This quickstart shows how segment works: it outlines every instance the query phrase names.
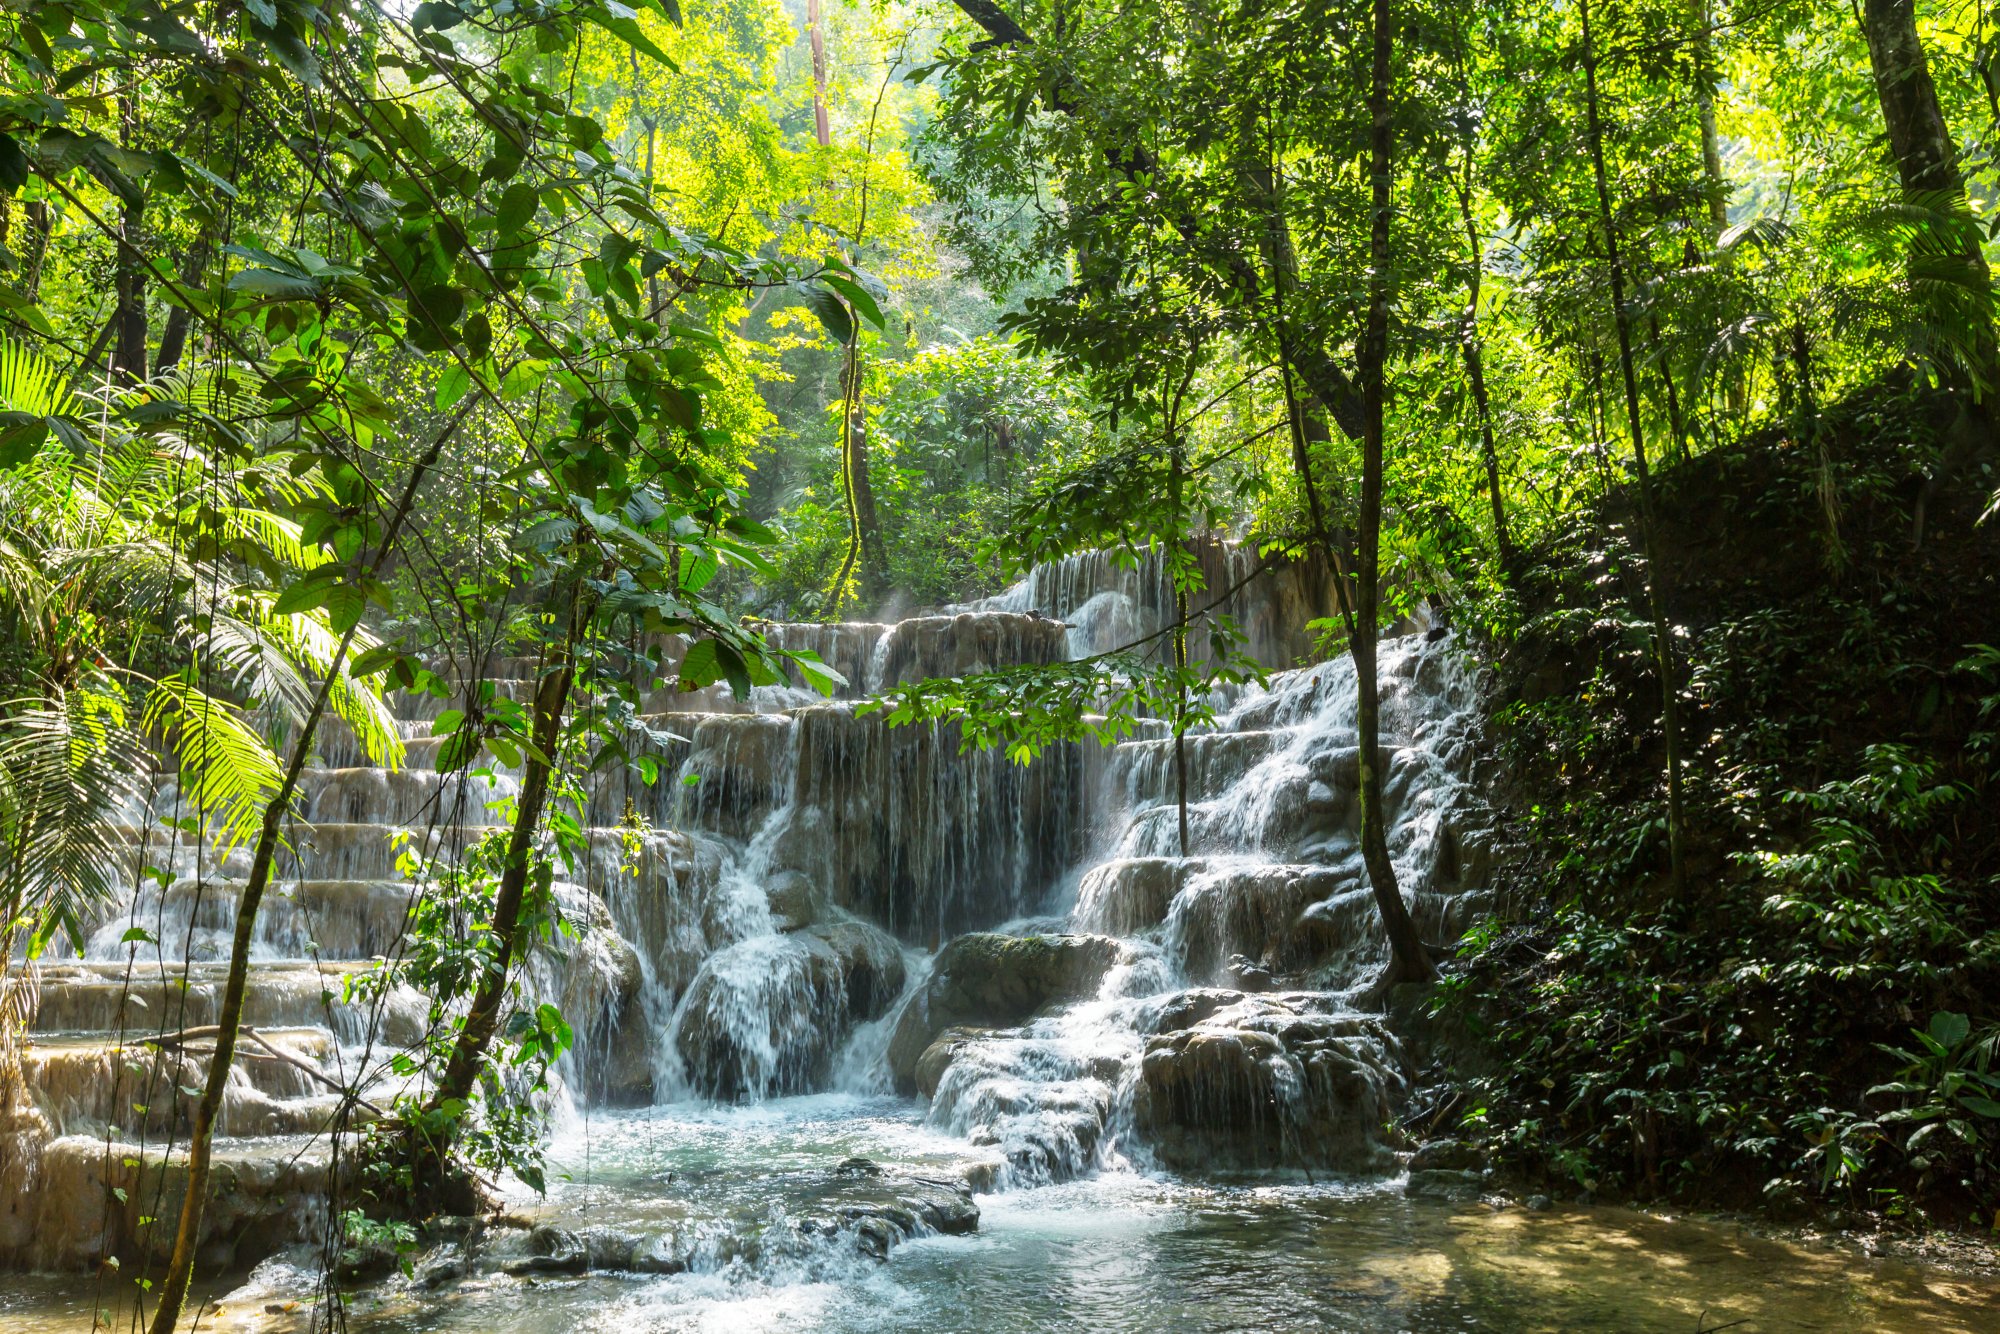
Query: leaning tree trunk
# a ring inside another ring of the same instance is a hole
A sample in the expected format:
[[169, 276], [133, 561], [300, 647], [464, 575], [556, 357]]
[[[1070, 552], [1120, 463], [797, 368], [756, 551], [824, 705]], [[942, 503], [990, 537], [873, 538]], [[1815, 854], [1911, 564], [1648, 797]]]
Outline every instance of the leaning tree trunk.
[[1369, 299], [1362, 341], [1361, 382], [1363, 429], [1357, 604], [1350, 644], [1356, 670], [1359, 793], [1362, 855], [1393, 954], [1382, 983], [1430, 981], [1437, 970], [1403, 900], [1388, 848], [1380, 753], [1380, 703], [1377, 673], [1380, 543], [1384, 478], [1384, 428], [1390, 294], [1390, 230], [1392, 151], [1391, 63], [1394, 31], [1390, 0], [1373, 0], [1373, 55], [1369, 107], [1371, 119], [1370, 166], [1372, 180]]
[[1685, 824], [1676, 665], [1664, 587], [1667, 577], [1657, 544], [1652, 487], [1642, 423], [1629, 313], [1626, 306], [1621, 255], [1605, 159], [1589, 1], [1582, 0], [1581, 15], [1588, 138], [1608, 262], [1628, 426], [1637, 472], [1642, 547], [1647, 569], [1647, 590], [1662, 698], [1661, 708], [1667, 765], [1670, 875], [1677, 900], [1686, 901], [1687, 888], [1684, 851]]
[[[173, 1334], [183, 1309], [191, 1282], [211, 1174], [214, 1132], [223, 1103], [245, 1005], [249, 964], [258, 910], [269, 881], [279, 841], [279, 831], [315, 742], [319, 725], [359, 627], [358, 622], [343, 634], [295, 739], [280, 788], [266, 806], [247, 879], [238, 906], [229, 965], [207, 1077], [191, 1128], [183, 1203], [173, 1248], [149, 1334]], [[443, 428], [412, 471], [367, 573], [373, 578], [384, 568], [424, 481], [448, 439], [478, 399], [470, 395], [457, 415]]]
[[[535, 693], [527, 758], [490, 926], [490, 936], [498, 945], [481, 978], [442, 1075], [425, 1107], [426, 1120], [448, 1127], [437, 1136], [418, 1136], [410, 1145], [413, 1188], [419, 1193], [448, 1198], [452, 1191], [447, 1165], [459, 1120], [437, 1116], [449, 1103], [468, 1104], [500, 1020], [514, 962], [523, 944], [522, 913], [533, 862], [533, 844], [539, 830], [559, 751], [562, 725], [576, 673], [575, 653], [592, 613], [582, 597], [572, 604], [568, 625], [555, 662], [544, 670]], [[448, 1199], [455, 1212], [470, 1212], [471, 1200]]]

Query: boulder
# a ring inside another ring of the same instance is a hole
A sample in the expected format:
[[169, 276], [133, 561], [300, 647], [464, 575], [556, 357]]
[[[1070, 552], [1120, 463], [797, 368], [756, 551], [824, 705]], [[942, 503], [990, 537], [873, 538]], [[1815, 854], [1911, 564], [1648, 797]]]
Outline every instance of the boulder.
[[1179, 1012], [1164, 1006], [1156, 1023], [1193, 1017], [1191, 1026], [1159, 1032], [1146, 1043], [1133, 1105], [1134, 1125], [1140, 1139], [1162, 1165], [1179, 1170], [1293, 1168], [1308, 1171], [1387, 1171], [1395, 1160], [1375, 1134], [1390, 1118], [1407, 1083], [1397, 1039], [1374, 1017], [1328, 1009], [1328, 997], [1304, 994], [1241, 996], [1218, 1006], [1219, 993], [1206, 991]]
[[1001, 1028], [1019, 1025], [1050, 1005], [1082, 999], [1095, 993], [1106, 972], [1124, 956], [1122, 942], [1103, 936], [1069, 935], [1010, 936], [993, 933], [972, 933], [953, 940], [938, 954], [929, 979], [904, 1009], [889, 1047], [889, 1065], [897, 1091], [910, 1094], [917, 1090], [916, 1067], [937, 1036], [951, 1027]]
[[1413, 1175], [1420, 1172], [1442, 1170], [1480, 1172], [1487, 1166], [1487, 1154], [1483, 1147], [1468, 1141], [1456, 1139], [1441, 1139], [1428, 1142], [1419, 1147], [1410, 1160], [1409, 1167]]
[[926, 1048], [915, 1067], [913, 1075], [917, 1093], [927, 1099], [934, 1098], [939, 1083], [952, 1062], [966, 1046], [985, 1034], [987, 1030], [957, 1027], [947, 1030]]
[[839, 959], [846, 990], [849, 1022], [857, 1023], [873, 1020], [884, 1014], [904, 990], [906, 971], [900, 945], [886, 933], [861, 921], [849, 920], [814, 925], [806, 933], [823, 941]]
[[901, 992], [905, 976], [900, 949], [886, 934], [862, 922], [825, 923], [794, 933], [750, 937], [710, 957], [681, 1002], [672, 1036], [691, 1087], [703, 1096], [730, 1099], [802, 1093], [825, 1087], [831, 1076], [833, 1056], [855, 1024], [880, 1017]]
[[810, 877], [797, 870], [779, 870], [764, 887], [774, 928], [781, 932], [795, 931], [818, 923], [826, 914], [827, 896]]

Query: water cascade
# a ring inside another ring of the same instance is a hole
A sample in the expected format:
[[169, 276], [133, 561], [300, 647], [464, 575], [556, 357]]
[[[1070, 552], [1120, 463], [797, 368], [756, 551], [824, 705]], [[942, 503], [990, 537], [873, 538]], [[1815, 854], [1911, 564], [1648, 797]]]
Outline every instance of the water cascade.
[[[793, 1234], [821, 1215], [844, 1248], [867, 1252], [976, 1219], [970, 1192], [1132, 1170], [1384, 1173], [1396, 1162], [1379, 1138], [1412, 1074], [1396, 1034], [1348, 1000], [1386, 959], [1357, 850], [1352, 670], [1344, 660], [1313, 664], [1307, 621], [1330, 612], [1325, 581], [1304, 566], [1261, 570], [1247, 552], [1219, 544], [1198, 548], [1216, 606], [1280, 674], [1223, 702], [1218, 723], [1188, 740], [1191, 847], [1179, 856], [1168, 739], [1150, 734], [1112, 748], [1060, 746], [1025, 765], [962, 748], [952, 726], [892, 728], [854, 703], [893, 684], [1094, 654], [1160, 633], [1173, 614], [1162, 564], [1085, 555], [1042, 568], [1000, 598], [889, 624], [771, 625], [776, 644], [814, 649], [849, 681], [830, 702], [795, 686], [651, 694], [644, 718], [668, 775], [649, 787], [627, 772], [594, 780], [587, 802], [591, 854], [558, 893], [578, 936], [530, 961], [531, 988], [562, 1004], [579, 1037], [563, 1066], [566, 1134], [614, 1123], [625, 1136], [660, 1116], [755, 1118], [776, 1099], [830, 1094], [899, 1108], [904, 1160], [888, 1167], [862, 1157], [812, 1176], [788, 1217]], [[448, 857], [491, 824], [512, 779], [441, 778], [429, 729], [438, 701], [402, 701], [409, 767], [387, 773], [335, 728], [304, 783], [281, 874], [259, 920], [247, 1039], [229, 1087], [217, 1153], [230, 1186], [209, 1214], [209, 1265], [240, 1264], [323, 1235], [336, 1090], [367, 1070], [360, 1120], [396, 1093], [382, 1058], [422, 1026], [421, 997], [344, 1000], [345, 978], [397, 948], [412, 890], [400, 860], [413, 851]], [[164, 781], [124, 830], [145, 873], [92, 931], [82, 957], [42, 964], [42, 999], [1, 1169], [0, 1264], [70, 1270], [165, 1248], [181, 1142], [205, 1057], [246, 856], [173, 829], [178, 794]], [[1486, 847], [1464, 782], [1473, 685], [1446, 636], [1410, 633], [1382, 647], [1392, 852], [1424, 934], [1449, 940], [1478, 895]], [[680, 1221], [626, 1234], [625, 1263], [668, 1268], [744, 1262], [727, 1226]], [[503, 660], [491, 672], [502, 695], [526, 698], [528, 667]]]

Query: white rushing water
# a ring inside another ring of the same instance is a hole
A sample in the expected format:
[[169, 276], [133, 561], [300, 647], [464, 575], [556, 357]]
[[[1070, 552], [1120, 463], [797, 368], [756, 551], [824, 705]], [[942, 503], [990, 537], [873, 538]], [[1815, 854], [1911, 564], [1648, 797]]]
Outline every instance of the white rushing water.
[[[844, 697], [825, 703], [793, 686], [649, 698], [667, 778], [648, 788], [628, 774], [599, 781], [589, 796], [592, 853], [559, 895], [579, 935], [531, 961], [532, 990], [561, 1003], [575, 1028], [555, 1158], [588, 1186], [560, 1183], [544, 1210], [588, 1209], [692, 1273], [741, 1269], [744, 1217], [788, 1220], [797, 1245], [763, 1249], [752, 1268], [816, 1282], [813, 1256], [854, 1258], [936, 1231], [949, 1201], [877, 1215], [820, 1179], [851, 1156], [875, 1160], [883, 1200], [941, 1173], [952, 1191], [1043, 1188], [1082, 1178], [1253, 1173], [1272, 1180], [1384, 1179], [1396, 1166], [1382, 1135], [1413, 1075], [1400, 1038], [1350, 1000], [1387, 960], [1357, 848], [1353, 671], [1346, 660], [1313, 664], [1305, 622], [1329, 610], [1309, 570], [1256, 571], [1246, 553], [1217, 545], [1199, 551], [1212, 588], [1255, 652], [1288, 669], [1221, 702], [1216, 724], [1187, 739], [1189, 847], [1180, 850], [1170, 739], [1154, 734], [1113, 747], [1059, 746], [1027, 765], [960, 748], [952, 727], [890, 728], [853, 710], [859, 695], [904, 682], [1103, 652], [1159, 632], [1173, 612], [1160, 563], [1082, 556], [1043, 569], [991, 602], [896, 623], [773, 627], [777, 643], [813, 648], [850, 678]], [[324, 1227], [325, 1151], [311, 1146], [336, 1100], [305, 1068], [342, 1082], [416, 1035], [422, 998], [395, 995], [375, 1011], [342, 1000], [342, 978], [397, 945], [412, 887], [397, 874], [399, 845], [447, 855], [477, 833], [512, 782], [439, 782], [426, 732], [432, 701], [409, 702], [410, 769], [375, 771], [337, 734], [308, 780], [284, 873], [261, 918], [249, 1018], [295, 1059], [245, 1059], [225, 1111], [223, 1157], [241, 1168], [293, 1151], [219, 1214], [214, 1252], [243, 1261]], [[177, 1140], [202, 1057], [132, 1059], [144, 1034], [210, 1022], [220, 978], [210, 961], [224, 957], [243, 860], [169, 837], [136, 810], [131, 835], [160, 875], [137, 878], [130, 902], [96, 926], [84, 959], [54, 966], [30, 1064], [35, 1150], [10, 1157], [25, 1203], [0, 1228], [0, 1260], [66, 1268], [146, 1247], [138, 1189], [107, 1206], [106, 1191], [159, 1184], [159, 1156]], [[1380, 658], [1391, 855], [1419, 926], [1433, 940], [1453, 937], [1482, 892], [1485, 837], [1466, 783], [1475, 684], [1448, 636], [1414, 633], [1385, 642]], [[632, 1164], [675, 1153], [677, 1183], [707, 1170], [715, 1200], [674, 1192], [676, 1225], [660, 1220], [660, 1183]], [[796, 1152], [793, 1195], [753, 1184]], [[533, 683], [504, 661], [495, 688], [520, 699]], [[395, 1091], [387, 1076], [365, 1091], [379, 1103]], [[650, 827], [613, 828], [628, 809]]]

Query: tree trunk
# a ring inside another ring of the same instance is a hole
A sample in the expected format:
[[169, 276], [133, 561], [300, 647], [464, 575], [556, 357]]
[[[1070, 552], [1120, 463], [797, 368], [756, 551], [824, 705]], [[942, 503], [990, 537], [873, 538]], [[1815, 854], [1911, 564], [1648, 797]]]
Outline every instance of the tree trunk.
[[1503, 573], [1514, 569], [1515, 557], [1506, 517], [1492, 416], [1483, 365], [1483, 345], [1479, 334], [1478, 311], [1483, 282], [1483, 248], [1472, 208], [1473, 151], [1469, 145], [1466, 154], [1465, 178], [1457, 189], [1461, 221], [1468, 245], [1467, 305], [1461, 331], [1461, 349], [1481, 437], [1482, 457], [1487, 476], [1497, 552]]
[[1589, 0], [1581, 0], [1580, 11], [1582, 29], [1588, 137], [1608, 262], [1629, 432], [1634, 452], [1638, 486], [1642, 546], [1647, 568], [1647, 591], [1654, 628], [1655, 654], [1661, 685], [1663, 727], [1667, 765], [1670, 874], [1676, 897], [1685, 903], [1687, 892], [1684, 846], [1685, 827], [1675, 658], [1664, 588], [1667, 576], [1657, 545], [1651, 479], [1646, 452], [1620, 250], [1605, 160]]
[[1373, 0], [1373, 54], [1369, 106], [1371, 118], [1370, 167], [1372, 181], [1369, 298], [1360, 357], [1363, 429], [1357, 608], [1350, 644], [1356, 669], [1359, 790], [1362, 854], [1393, 956], [1380, 985], [1433, 980], [1437, 972], [1404, 902], [1388, 850], [1380, 752], [1380, 706], [1377, 675], [1380, 534], [1384, 481], [1384, 424], [1390, 302], [1390, 235], [1393, 131], [1391, 65], [1394, 31], [1390, 0]]
[[[590, 611], [581, 596], [574, 604], [556, 661], [545, 670], [536, 689], [531, 727], [532, 738], [501, 877], [495, 898], [490, 934], [499, 944], [474, 996], [444, 1072], [426, 1105], [426, 1112], [438, 1112], [450, 1101], [468, 1102], [499, 1021], [512, 966], [521, 944], [521, 913], [532, 865], [533, 842], [538, 832], [558, 754], [562, 724], [575, 676], [575, 650], [589, 621]], [[415, 1177], [419, 1187], [442, 1180], [441, 1170], [450, 1141], [417, 1145], [419, 1168]]]
[[37, 301], [52, 229], [48, 205], [44, 199], [25, 202], [23, 209], [30, 235], [22, 260], [22, 295], [31, 303]]
[[[1947, 195], [1955, 206], [1963, 201], [1966, 189], [1957, 149], [1945, 120], [1917, 28], [1914, 0], [1863, 0], [1862, 21], [1890, 148], [1905, 195]], [[1951, 479], [1973, 456], [1990, 448], [1997, 432], [1990, 396], [2000, 384], [2000, 357], [1990, 316], [1976, 335], [1968, 386], [1961, 379], [1958, 387], [1968, 401], [1970, 427], [1950, 443], [1916, 500], [1913, 524], [1915, 541], [1921, 543], [1927, 510]], [[1967, 267], [1966, 286], [1990, 291], [1991, 271], [1975, 231], [1968, 227], [1958, 249]]]
[[806, 0], [814, 93], [813, 103], [816, 139], [821, 149], [830, 146], [830, 127], [825, 94], [827, 79], [827, 66], [823, 30], [821, 0]]
[[[176, 303], [169, 309], [155, 363], [155, 373], [163, 373], [177, 367], [183, 355], [186, 339], [192, 320], [191, 312], [183, 305]], [[212, 255], [213, 247], [208, 237], [203, 235], [190, 247], [183, 261], [179, 276], [179, 286], [185, 291], [192, 291], [200, 287]]]
[[1903, 188], [1908, 192], [1943, 192], [1963, 194], [1964, 186], [1957, 150], [1946, 123], [1918, 33], [1913, 0], [1864, 0], [1862, 18], [1871, 64], [1889, 142]]
[[[216, 1046], [191, 1129], [183, 1203], [174, 1245], [149, 1333], [174, 1334], [191, 1282], [211, 1171], [214, 1130], [223, 1102], [245, 1004], [249, 964], [258, 910], [270, 877], [282, 824], [311, 751], [337, 675], [342, 672], [359, 623], [345, 631], [293, 744], [280, 789], [266, 807], [249, 873], [238, 907], [229, 966], [216, 1029]], [[445, 426], [413, 469], [368, 571], [372, 577], [384, 567], [424, 481], [450, 436], [478, 400], [470, 394], [460, 412]]]
[[146, 283], [138, 258], [141, 243], [142, 214], [139, 204], [128, 204], [123, 212], [120, 234], [126, 243], [119, 246], [114, 279], [116, 304], [113, 319], [115, 338], [111, 367], [115, 376], [123, 376], [128, 383], [139, 383], [146, 379], [148, 330], [145, 307]]
[[[146, 296], [145, 272], [139, 259], [143, 248], [143, 199], [125, 199], [119, 229], [120, 244], [115, 258], [116, 338], [111, 366], [114, 376], [124, 375], [131, 384], [146, 380], [148, 329], [145, 306]], [[121, 144], [130, 147], [133, 112], [131, 101], [121, 97]]]
[[1696, 60], [1695, 81], [1695, 96], [1710, 223], [1713, 229], [1711, 241], [1728, 226], [1728, 185], [1723, 168], [1714, 99], [1715, 63], [1711, 18], [1707, 3], [1696, 3], [1694, 15], [1697, 31], [1694, 47]]

